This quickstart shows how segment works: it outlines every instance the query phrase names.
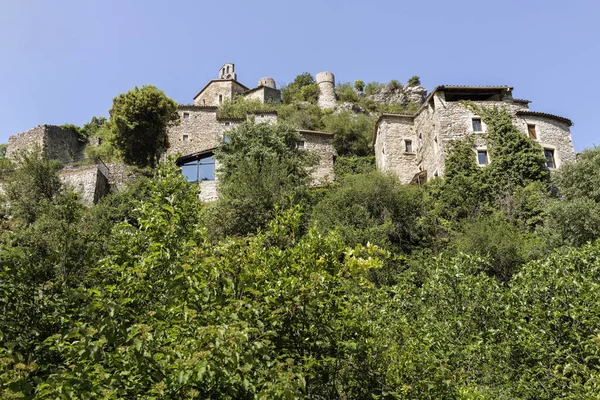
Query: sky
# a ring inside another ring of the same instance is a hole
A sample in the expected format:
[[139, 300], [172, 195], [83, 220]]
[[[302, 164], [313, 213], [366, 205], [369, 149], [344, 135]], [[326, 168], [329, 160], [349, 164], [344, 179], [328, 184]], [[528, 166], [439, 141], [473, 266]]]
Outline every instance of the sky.
[[217, 78], [219, 68], [226, 62], [234, 62], [239, 82], [253, 88], [260, 77], [273, 77], [279, 86], [290, 82], [301, 72], [333, 71], [337, 82], [406, 80], [414, 75], [420, 76], [422, 84], [430, 91], [437, 85], [513, 85], [515, 97], [531, 100], [530, 109], [567, 117], [573, 121], [572, 136], [576, 152], [600, 143], [600, 132], [595, 124], [600, 88], [600, 2], [596, 0], [506, 0], [502, 1], [470, 0], [372, 0], [368, 1], [340, 0], [231, 0], [227, 1], [177, 0], [0, 0], [0, 143], [6, 143], [9, 136], [43, 124], [83, 124], [95, 116], [107, 116], [114, 97], [134, 87], [149, 84], [157, 86], [178, 103], [191, 104], [193, 96], [211, 79]]

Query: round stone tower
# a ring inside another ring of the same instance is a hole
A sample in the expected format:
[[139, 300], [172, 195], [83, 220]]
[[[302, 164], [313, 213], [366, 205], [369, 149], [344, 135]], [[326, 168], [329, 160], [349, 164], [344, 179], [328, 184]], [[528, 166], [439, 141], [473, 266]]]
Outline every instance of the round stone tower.
[[257, 86], [258, 87], [263, 86], [271, 88], [276, 89], [276, 84], [274, 79], [270, 77], [266, 77], [259, 79]]
[[319, 107], [324, 108], [334, 108], [336, 105], [336, 101], [334, 89], [335, 85], [335, 80], [334, 75], [330, 72], [321, 72], [316, 75], [316, 81], [319, 87], [319, 94], [318, 103]]

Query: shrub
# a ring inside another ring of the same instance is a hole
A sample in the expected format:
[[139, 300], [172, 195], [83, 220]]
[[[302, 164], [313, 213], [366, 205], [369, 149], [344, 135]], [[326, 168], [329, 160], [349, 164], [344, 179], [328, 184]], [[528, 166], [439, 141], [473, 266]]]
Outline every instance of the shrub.
[[408, 80], [407, 85], [409, 87], [416, 86], [420, 86], [421, 84], [420, 77], [418, 76], [413, 76]]
[[355, 80], [353, 85], [354, 87], [357, 91], [362, 93], [364, 91], [365, 85], [364, 81], [360, 80]]

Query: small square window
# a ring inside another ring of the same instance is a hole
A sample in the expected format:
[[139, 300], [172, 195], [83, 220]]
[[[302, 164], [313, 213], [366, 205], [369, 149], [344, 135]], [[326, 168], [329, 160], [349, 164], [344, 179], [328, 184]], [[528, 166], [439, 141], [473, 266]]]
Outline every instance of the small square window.
[[544, 149], [544, 154], [546, 158], [546, 166], [549, 168], [556, 168], [556, 164], [555, 160], [554, 151], [553, 149]]
[[184, 112], [183, 115], [183, 119], [189, 119], [189, 115], [190, 116], [188, 112]]
[[537, 126], [530, 124], [527, 125], [529, 137], [533, 140], [537, 140], [537, 136], [536, 127]]
[[412, 145], [412, 140], [405, 140], [405, 152], [407, 153], [411, 153], [413, 152]]
[[483, 130], [482, 126], [482, 122], [480, 118], [473, 118], [472, 121], [473, 132], [482, 132]]
[[231, 139], [230, 135], [226, 134], [224, 134], [223, 137], [224, 143], [228, 143], [232, 140]]
[[299, 141], [298, 140], [296, 148], [297, 147], [299, 149], [304, 149], [305, 147], [305, 142], [303, 141]]
[[488, 154], [486, 150], [478, 150], [477, 153], [478, 164], [481, 165], [487, 165], [489, 161], [488, 158]]
[[187, 135], [183, 135], [183, 141], [188, 141], [189, 140], [189, 136]]
[[230, 126], [231, 123], [230, 122], [226, 122], [225, 121], [224, 126]]

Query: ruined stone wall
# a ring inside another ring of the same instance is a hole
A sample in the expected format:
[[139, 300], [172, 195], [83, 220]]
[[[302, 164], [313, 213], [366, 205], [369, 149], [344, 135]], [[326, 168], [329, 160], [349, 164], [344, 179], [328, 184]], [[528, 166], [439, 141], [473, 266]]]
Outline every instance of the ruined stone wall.
[[262, 103], [270, 103], [277, 104], [281, 102], [281, 91], [277, 89], [272, 88], [265, 86], [263, 86], [250, 92], [243, 94], [248, 99], [254, 100], [258, 100]]
[[50, 159], [60, 160], [65, 163], [76, 161], [83, 159], [83, 151], [85, 144], [79, 141], [78, 136], [74, 131], [62, 129], [61, 127], [49, 125], [41, 125], [29, 130], [9, 137], [7, 149], [7, 158], [14, 159], [21, 150], [30, 150], [36, 147], [45, 152]]
[[334, 159], [335, 151], [333, 145], [333, 135], [318, 133], [312, 133], [304, 131], [299, 132], [304, 143], [304, 149], [313, 152], [318, 158], [317, 164], [310, 168], [311, 182], [311, 186], [317, 187], [324, 186], [334, 181]]
[[222, 95], [222, 101], [231, 100], [236, 94], [240, 94], [246, 91], [247, 89], [237, 82], [232, 80], [213, 80], [199, 96], [194, 99], [194, 104], [198, 106], [219, 106], [219, 95]]
[[111, 189], [117, 191], [121, 190], [130, 182], [140, 177], [137, 175], [131, 167], [123, 163], [107, 163], [108, 173], [108, 182]]
[[42, 150], [44, 146], [46, 125], [41, 125], [32, 129], [9, 137], [6, 152], [6, 157], [13, 160], [18, 156], [19, 152], [26, 150], [30, 150], [33, 148], [38, 147]]
[[[188, 155], [212, 149], [216, 147], [222, 142], [222, 131], [233, 123], [229, 121], [217, 121], [217, 108], [210, 108], [190, 107], [180, 106], [178, 111], [180, 115], [180, 125], [170, 128], [168, 132], [169, 148], [166, 155], [174, 155], [180, 153], [183, 155]], [[188, 118], [184, 118], [184, 113], [188, 114]], [[187, 136], [187, 139], [183, 136]]]
[[[417, 139], [414, 128], [413, 118], [400, 116], [391, 116], [383, 119], [379, 122], [377, 136], [375, 146], [375, 153], [377, 169], [383, 172], [395, 174], [402, 183], [409, 183], [418, 171], [417, 164]], [[412, 151], [406, 152], [406, 140], [411, 141]]]
[[559, 168], [563, 163], [575, 161], [576, 157], [570, 132], [570, 127], [568, 123], [555, 119], [543, 116], [525, 115], [518, 115], [514, 123], [523, 133], [528, 134], [527, 124], [535, 125], [537, 141], [544, 148], [549, 149], [553, 149], [555, 157], [556, 167]]
[[92, 166], [86, 166], [75, 168], [66, 168], [60, 171], [59, 176], [63, 184], [67, 187], [73, 190], [80, 195], [82, 203], [86, 205], [90, 205], [97, 202], [98, 200], [109, 192], [109, 185], [108, 180], [95, 164]]

